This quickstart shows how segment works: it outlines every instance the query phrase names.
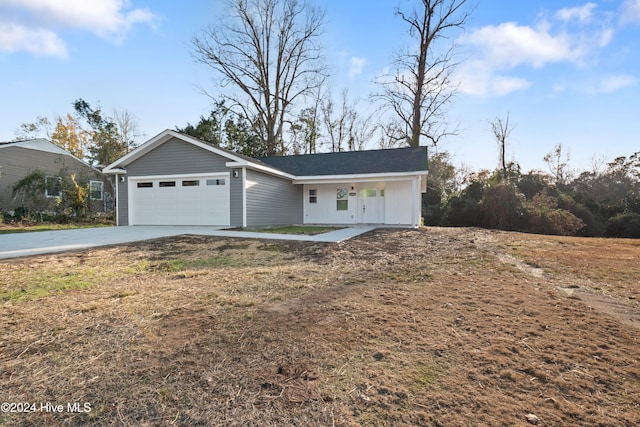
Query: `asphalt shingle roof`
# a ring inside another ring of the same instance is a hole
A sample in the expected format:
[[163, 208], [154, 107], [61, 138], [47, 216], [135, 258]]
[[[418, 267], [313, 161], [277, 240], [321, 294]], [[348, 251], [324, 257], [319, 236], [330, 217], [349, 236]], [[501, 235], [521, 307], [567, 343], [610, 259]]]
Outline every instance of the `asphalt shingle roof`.
[[427, 147], [408, 147], [403, 148], [376, 150], [328, 153], [301, 155], [263, 157], [256, 159], [260, 161], [287, 173], [297, 176], [341, 175], [424, 171], [428, 170], [427, 161]]

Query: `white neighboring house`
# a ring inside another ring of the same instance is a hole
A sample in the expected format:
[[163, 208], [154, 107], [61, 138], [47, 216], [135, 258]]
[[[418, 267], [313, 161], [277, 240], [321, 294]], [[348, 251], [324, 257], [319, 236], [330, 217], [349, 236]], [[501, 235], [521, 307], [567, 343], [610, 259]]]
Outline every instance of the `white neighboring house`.
[[229, 227], [248, 227], [299, 224], [373, 224], [418, 227], [421, 216], [421, 195], [426, 191], [427, 167], [427, 149], [423, 147], [285, 156], [276, 156], [254, 159], [217, 147], [176, 131], [166, 130], [148, 141], [104, 169], [104, 173], [116, 175], [117, 216], [119, 225], [207, 225]]

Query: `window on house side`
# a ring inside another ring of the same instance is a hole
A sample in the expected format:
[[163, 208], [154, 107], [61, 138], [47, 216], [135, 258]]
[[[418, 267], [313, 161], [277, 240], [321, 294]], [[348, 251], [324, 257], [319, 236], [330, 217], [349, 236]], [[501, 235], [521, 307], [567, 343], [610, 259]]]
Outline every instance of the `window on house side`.
[[337, 210], [340, 211], [347, 211], [348, 209], [348, 190], [346, 189], [337, 189], [336, 195], [337, 197]]
[[101, 181], [90, 181], [90, 190], [89, 192], [91, 201], [92, 200], [103, 200], [103, 184], [105, 184]]
[[309, 203], [317, 203], [317, 190], [315, 189], [309, 189]]
[[62, 178], [57, 176], [45, 176], [45, 196], [48, 198], [58, 198], [62, 197]]

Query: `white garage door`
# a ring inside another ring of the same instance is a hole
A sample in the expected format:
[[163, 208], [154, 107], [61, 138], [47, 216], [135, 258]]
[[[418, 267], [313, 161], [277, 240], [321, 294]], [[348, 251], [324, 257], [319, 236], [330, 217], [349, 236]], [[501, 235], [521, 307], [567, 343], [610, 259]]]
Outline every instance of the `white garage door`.
[[135, 178], [129, 178], [129, 224], [134, 225], [207, 225], [226, 226], [230, 225], [229, 178], [229, 173], [201, 176], [170, 176]]

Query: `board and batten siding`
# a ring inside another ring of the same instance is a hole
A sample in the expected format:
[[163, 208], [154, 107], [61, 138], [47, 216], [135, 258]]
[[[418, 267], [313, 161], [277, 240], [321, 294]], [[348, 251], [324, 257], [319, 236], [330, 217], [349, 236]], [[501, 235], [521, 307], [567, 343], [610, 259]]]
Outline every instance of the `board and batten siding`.
[[[417, 183], [416, 179], [409, 180], [360, 182], [352, 184], [345, 183], [341, 184], [304, 184], [304, 224], [352, 224], [361, 222], [361, 207], [362, 201], [359, 196], [363, 190], [374, 189], [380, 194], [380, 190], [384, 190], [384, 196], [378, 199], [380, 212], [378, 223], [391, 225], [416, 226], [416, 210], [421, 206], [416, 200], [421, 197], [416, 187]], [[347, 209], [341, 211], [337, 210], [337, 189], [348, 189]], [[309, 190], [315, 190], [315, 202], [311, 203], [311, 195]]]
[[397, 181], [393, 182], [387, 182], [385, 186], [385, 224], [394, 225], [415, 225], [414, 214], [415, 206], [414, 196], [414, 181]]
[[229, 170], [225, 165], [229, 160], [226, 158], [176, 138], [173, 138], [150, 151], [143, 156], [133, 161], [126, 167], [128, 176], [134, 177], [139, 176], [172, 175], [218, 172], [228, 172]]
[[290, 180], [269, 175], [247, 169], [246, 184], [247, 226], [260, 226], [279, 225], [302, 224], [303, 220], [303, 209], [302, 186], [292, 184]]
[[[318, 184], [308, 185], [304, 185], [304, 224], [350, 224], [357, 223], [357, 206], [358, 202], [356, 190], [351, 191], [351, 184]], [[348, 194], [347, 210], [341, 211], [337, 210], [337, 189], [343, 189], [347, 190]], [[310, 202], [311, 197], [309, 190], [315, 190], [315, 203]]]

